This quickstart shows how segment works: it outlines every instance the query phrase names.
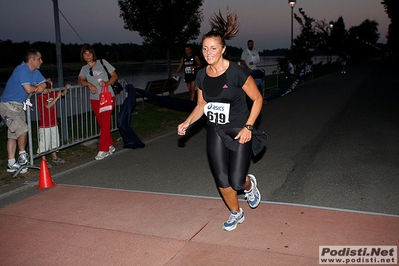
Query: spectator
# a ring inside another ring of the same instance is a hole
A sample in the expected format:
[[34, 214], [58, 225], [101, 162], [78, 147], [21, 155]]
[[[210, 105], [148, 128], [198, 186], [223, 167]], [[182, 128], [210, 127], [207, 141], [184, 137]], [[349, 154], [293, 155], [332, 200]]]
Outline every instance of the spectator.
[[250, 72], [254, 71], [256, 68], [256, 64], [260, 62], [259, 52], [254, 49], [254, 44], [253, 40], [248, 40], [247, 45], [247, 49], [243, 51], [243, 52], [241, 56], [241, 65], [245, 68]]
[[290, 59], [288, 59], [287, 62], [287, 68], [285, 72], [286, 79], [287, 78], [292, 78], [294, 75], [294, 67]]
[[[39, 111], [39, 142], [38, 153], [42, 153], [49, 150], [53, 150], [60, 146], [59, 140], [58, 119], [55, 103], [59, 100], [61, 96], [65, 96], [68, 90], [56, 91], [58, 92], [53, 91], [48, 94], [39, 94], [37, 97], [37, 104]], [[65, 161], [57, 156], [57, 152], [53, 151], [51, 154], [52, 158], [52, 162], [57, 164], [61, 163], [65, 163]], [[47, 78], [46, 81], [50, 83], [52, 89], [52, 82], [50, 78]], [[41, 160], [47, 161], [45, 155], [43, 155]], [[71, 85], [66, 83], [66, 89], [69, 89]], [[46, 163], [48, 167], [51, 168], [51, 164]]]
[[[0, 100], [0, 113], [2, 116], [8, 127], [8, 133], [7, 147], [8, 159], [7, 172], [13, 173], [19, 170], [21, 166], [27, 165], [29, 159], [26, 150], [28, 131], [28, 126], [26, 122], [26, 117], [24, 111], [24, 103], [30, 93], [48, 93], [51, 85], [47, 82], [39, 70], [43, 63], [41, 53], [35, 49], [29, 49], [25, 55], [24, 62], [15, 68], [11, 76], [8, 80], [4, 91]], [[18, 146], [19, 153], [18, 162], [15, 158], [17, 148]], [[26, 167], [19, 172], [24, 173], [28, 172]]]
[[102, 61], [104, 65], [108, 70], [111, 76], [108, 81], [108, 75], [101, 62], [97, 58], [95, 51], [91, 45], [84, 45], [81, 49], [80, 55], [82, 61], [88, 63], [82, 67], [78, 77], [78, 84], [89, 88], [91, 93], [90, 98], [92, 109], [96, 117], [100, 130], [100, 141], [98, 154], [95, 156], [95, 160], [101, 160], [114, 153], [115, 151], [114, 142], [111, 133], [111, 121], [112, 109], [104, 112], [100, 112], [100, 96], [102, 87], [106, 85], [106, 81], [108, 84], [108, 90], [111, 91], [113, 104], [115, 101], [115, 96], [111, 86], [118, 78], [117, 74], [114, 67], [110, 63], [103, 59]]
[[195, 97], [195, 80], [197, 72], [202, 66], [201, 62], [198, 56], [193, 54], [192, 47], [189, 43], [185, 47], [185, 55], [181, 58], [180, 63], [173, 77], [177, 77], [179, 72], [180, 72], [184, 65], [184, 79], [189, 91], [191, 101], [194, 101]]
[[[244, 221], [244, 213], [239, 204], [237, 191], [244, 190], [245, 196], [251, 208], [256, 208], [260, 202], [260, 194], [257, 188], [257, 182], [254, 175], [248, 174], [252, 151], [252, 134], [253, 126], [263, 106], [263, 99], [253, 79], [247, 71], [223, 57], [226, 49], [225, 41], [235, 36], [238, 31], [237, 15], [228, 11], [226, 21], [220, 14], [211, 19], [212, 30], [203, 36], [202, 43], [202, 52], [208, 64], [206, 68], [201, 69], [198, 73], [196, 80], [198, 91], [197, 105], [184, 122], [178, 125], [177, 130], [178, 135], [184, 135], [189, 126], [201, 118], [205, 112], [207, 116], [207, 150], [210, 167], [216, 183], [225, 202], [230, 211], [230, 218], [224, 222], [222, 228], [228, 231], [234, 230], [238, 224]], [[254, 102], [249, 110], [246, 100], [247, 96]]]

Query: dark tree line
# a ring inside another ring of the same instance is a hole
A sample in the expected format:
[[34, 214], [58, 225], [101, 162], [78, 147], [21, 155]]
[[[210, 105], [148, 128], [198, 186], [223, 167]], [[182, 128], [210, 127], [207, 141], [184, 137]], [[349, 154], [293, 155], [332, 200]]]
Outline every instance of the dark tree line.
[[299, 8], [299, 15], [294, 13], [294, 17], [300, 26], [301, 33], [294, 39], [294, 45], [293, 49], [295, 63], [299, 64], [303, 61], [309, 59], [314, 50], [324, 51], [327, 56], [338, 55], [344, 52], [350, 56], [351, 60], [361, 60], [371, 56], [380, 55], [384, 49], [384, 45], [377, 43], [380, 35], [378, 32], [378, 23], [373, 20], [365, 19], [360, 25], [351, 27], [348, 31], [345, 27], [344, 19], [340, 17], [336, 20], [328, 23], [324, 20], [317, 20], [307, 15], [303, 9]]
[[[153, 45], [147, 44], [140, 45], [131, 43], [115, 44], [108, 45], [106, 44], [97, 43], [92, 44], [99, 58], [104, 58], [111, 62], [140, 62], [157, 60], [158, 61], [165, 61], [166, 57], [166, 51], [163, 49]], [[28, 42], [13, 42], [9, 40], [4, 41], [0, 40], [0, 55], [2, 59], [0, 62], [0, 66], [14, 66], [20, 64], [26, 51], [30, 48], [36, 48], [41, 52], [45, 64], [56, 64], [57, 60], [56, 55], [56, 48], [55, 43], [47, 42], [36, 42], [32, 43]], [[80, 56], [80, 50], [83, 45], [81, 44], [62, 44], [62, 63], [81, 63]], [[174, 47], [171, 54], [173, 60], [179, 60], [183, 54], [184, 50], [184, 44], [180, 47]], [[243, 50], [240, 48], [228, 46], [229, 55], [234, 58], [239, 58]], [[200, 43], [193, 43], [193, 51], [200, 55]]]
[[[99, 58], [104, 58], [110, 61], [115, 62], [125, 61], [126, 62], [138, 62], [148, 60], [152, 60], [165, 59], [165, 52], [150, 45], [146, 44], [141, 45], [130, 43], [107, 45], [109, 44], [94, 43], [93, 46]], [[56, 64], [57, 60], [56, 55], [56, 48], [55, 43], [47, 42], [33, 42], [35, 43], [25, 42], [15, 43], [9, 40], [1, 41], [0, 39], [0, 55], [2, 59], [0, 64], [3, 66], [14, 66], [21, 63], [26, 50], [30, 48], [36, 48], [42, 53], [43, 59], [46, 64]], [[62, 44], [61, 48], [62, 52], [62, 59], [63, 63], [70, 63], [81, 62], [80, 57], [80, 50], [83, 45], [81, 44]], [[174, 52], [174, 57], [178, 58], [180, 56], [182, 48], [176, 48]]]

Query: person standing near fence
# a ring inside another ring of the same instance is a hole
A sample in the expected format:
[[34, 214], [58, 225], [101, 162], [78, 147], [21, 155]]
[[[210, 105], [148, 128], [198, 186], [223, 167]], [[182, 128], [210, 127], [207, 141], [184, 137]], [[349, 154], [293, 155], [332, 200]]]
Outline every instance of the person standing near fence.
[[[28, 134], [28, 127], [24, 110], [24, 104], [27, 98], [30, 93], [49, 93], [50, 85], [46, 80], [39, 70], [43, 63], [41, 53], [36, 49], [29, 49], [25, 55], [24, 62], [15, 68], [11, 76], [8, 80], [4, 91], [0, 100], [0, 113], [8, 128], [7, 138], [8, 136], [7, 145], [8, 161], [7, 172], [13, 173], [19, 170], [21, 166], [28, 164], [28, 155], [25, 149], [26, 149]], [[19, 151], [18, 162], [15, 158], [17, 147]], [[27, 168], [23, 168], [20, 173], [27, 173]]]
[[[41, 153], [58, 148], [60, 145], [59, 139], [58, 120], [57, 112], [55, 104], [60, 98], [66, 94], [71, 85], [66, 83], [66, 89], [61, 91], [53, 91], [48, 94], [39, 94], [37, 97], [37, 104], [39, 112], [39, 142], [38, 153]], [[65, 161], [57, 156], [57, 152], [53, 151], [51, 154], [53, 163], [57, 164], [61, 163], [65, 163]], [[52, 89], [52, 82], [50, 78], [47, 78], [46, 81], [50, 83]], [[45, 155], [43, 155], [41, 160], [47, 161]], [[51, 168], [51, 164], [46, 163], [48, 167]]]
[[[230, 211], [230, 218], [224, 222], [222, 228], [228, 231], [234, 230], [238, 224], [245, 220], [243, 209], [239, 207], [238, 191], [244, 190], [245, 196], [250, 207], [255, 208], [259, 205], [261, 196], [257, 187], [257, 182], [255, 176], [248, 173], [252, 152], [252, 134], [253, 126], [263, 106], [263, 99], [253, 79], [248, 72], [233, 62], [224, 58], [226, 47], [225, 41], [235, 36], [239, 29], [237, 15], [228, 10], [226, 21], [220, 14], [211, 19], [212, 30], [203, 36], [202, 43], [202, 54], [209, 65], [199, 71], [196, 80], [198, 91], [197, 105], [184, 122], [178, 125], [177, 130], [178, 135], [185, 135], [189, 126], [198, 120], [205, 114], [207, 118], [207, 151], [210, 167], [217, 186], [223, 199]], [[249, 110], [246, 100], [247, 95], [253, 102], [252, 106]]]
[[195, 80], [197, 72], [202, 66], [202, 64], [198, 56], [193, 54], [192, 45], [188, 44], [185, 47], [185, 55], [181, 58], [180, 63], [173, 77], [177, 77], [182, 68], [184, 67], [184, 79], [189, 91], [191, 101], [194, 101], [195, 97]]
[[294, 75], [294, 67], [290, 59], [288, 59], [287, 62], [287, 68], [285, 72], [285, 77], [288, 78], [292, 78]]
[[108, 75], [101, 62], [97, 58], [95, 51], [91, 45], [84, 45], [81, 49], [80, 56], [82, 61], [88, 63], [82, 67], [78, 77], [78, 84], [89, 88], [90, 92], [90, 100], [93, 111], [96, 117], [100, 130], [100, 140], [98, 153], [95, 157], [95, 160], [101, 160], [114, 153], [115, 151], [114, 142], [111, 133], [111, 117], [113, 109], [102, 112], [100, 110], [100, 95], [103, 87], [105, 87], [108, 83], [108, 91], [111, 92], [113, 104], [115, 101], [115, 96], [111, 86], [118, 78], [115, 68], [103, 58], [102, 61], [110, 74], [110, 79], [108, 79]]

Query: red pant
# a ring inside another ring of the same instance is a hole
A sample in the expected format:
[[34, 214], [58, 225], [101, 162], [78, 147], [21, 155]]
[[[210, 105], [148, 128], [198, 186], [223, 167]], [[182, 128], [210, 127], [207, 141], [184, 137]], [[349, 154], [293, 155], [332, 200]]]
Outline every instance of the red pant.
[[[100, 101], [98, 100], [90, 100], [92, 108], [93, 111], [96, 117], [100, 130], [100, 140], [99, 151], [109, 152], [109, 147], [114, 145], [114, 142], [112, 138], [111, 131], [111, 120], [112, 110], [103, 112], [101, 114], [99, 111], [99, 106]], [[113, 96], [113, 101], [115, 104], [115, 99]]]

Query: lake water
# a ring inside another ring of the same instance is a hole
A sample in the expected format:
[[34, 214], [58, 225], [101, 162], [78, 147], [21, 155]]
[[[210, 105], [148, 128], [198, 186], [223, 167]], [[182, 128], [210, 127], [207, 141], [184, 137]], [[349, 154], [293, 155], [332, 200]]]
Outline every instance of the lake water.
[[[138, 88], [145, 88], [147, 81], [167, 78], [167, 67], [166, 63], [162, 64], [143, 63], [141, 64], [117, 65], [117, 72], [120, 79], [123, 79], [132, 84]], [[283, 57], [266, 57], [261, 57], [261, 61], [257, 66], [264, 69], [267, 75], [270, 74], [277, 69], [277, 60]], [[73, 85], [77, 85], [77, 77], [81, 67], [77, 68], [71, 69], [64, 69], [64, 77], [65, 83], [69, 83]], [[44, 76], [52, 77], [56, 85], [57, 70], [55, 68], [51, 70], [43, 70], [42, 72]], [[326, 56], [312, 57], [314, 64], [316, 64], [321, 61], [326, 62], [327, 60]], [[187, 91], [186, 85], [182, 80], [177, 92]], [[8, 78], [4, 80], [0, 80], [0, 95], [3, 90]], [[179, 63], [174, 63], [172, 66], [172, 75], [176, 70]], [[184, 75], [183, 71], [181, 71], [179, 76], [183, 77]], [[336, 57], [333, 57], [333, 61], [335, 61]]]

